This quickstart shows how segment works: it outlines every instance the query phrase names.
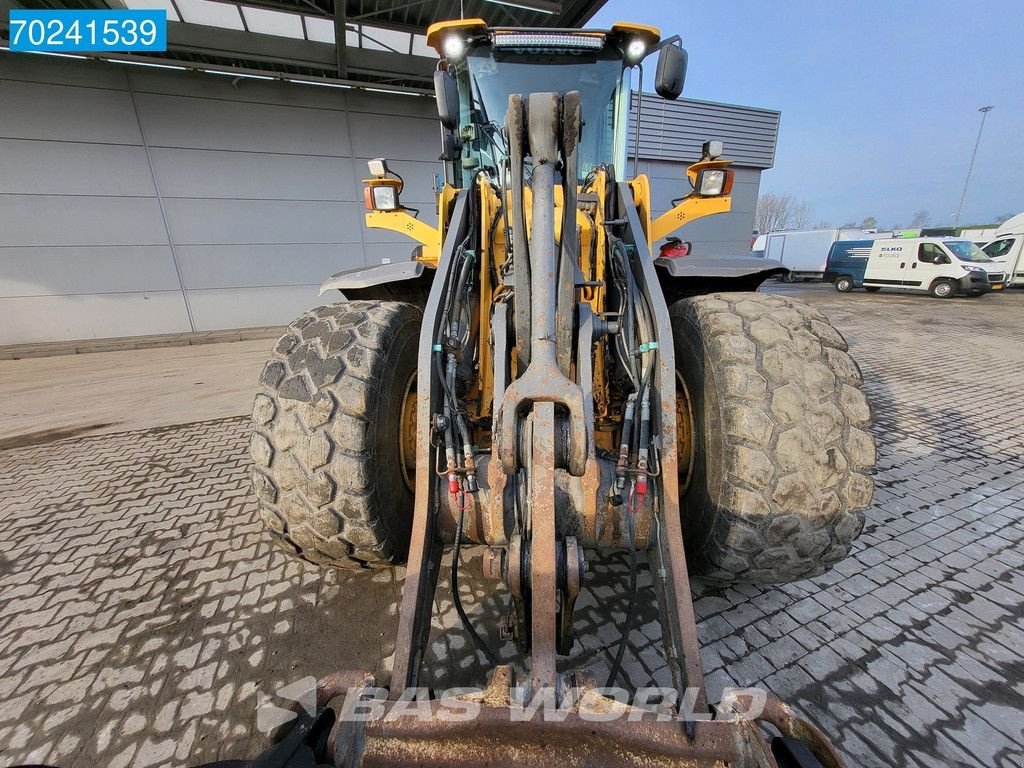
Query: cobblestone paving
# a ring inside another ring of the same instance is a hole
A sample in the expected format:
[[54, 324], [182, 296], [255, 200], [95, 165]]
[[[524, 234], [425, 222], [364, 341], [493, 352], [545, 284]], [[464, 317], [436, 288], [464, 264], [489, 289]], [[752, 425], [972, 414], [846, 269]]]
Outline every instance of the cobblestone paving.
[[[0, 451], [0, 766], [43, 762], [59, 766], [192, 765], [220, 757], [252, 755], [266, 740], [255, 729], [256, 703], [282, 685], [340, 667], [373, 670], [386, 681], [403, 571], [340, 576], [297, 563], [271, 547], [257, 525], [245, 478], [247, 430], [245, 420], [229, 419]], [[711, 699], [726, 685], [763, 685], [787, 700], [831, 734], [853, 765], [1024, 765], [1024, 424], [1018, 400], [1024, 383], [1024, 293], [942, 302], [916, 296], [837, 294], [824, 287], [785, 286], [828, 313], [852, 343], [874, 408], [879, 454], [876, 498], [855, 553], [831, 573], [812, 581], [775, 588], [694, 586]], [[603, 682], [625, 612], [627, 559], [615, 552], [594, 559], [577, 611], [581, 637], [570, 663]], [[436, 602], [436, 627], [426, 675], [436, 686], [483, 681], [484, 670], [459, 627], [449, 592], [441, 587]], [[642, 598], [623, 671], [633, 686], [665, 682], [656, 608]], [[481, 628], [504, 611], [504, 597], [486, 594], [472, 549], [460, 585], [468, 610]], [[505, 643], [499, 653], [512, 661], [513, 649]]]

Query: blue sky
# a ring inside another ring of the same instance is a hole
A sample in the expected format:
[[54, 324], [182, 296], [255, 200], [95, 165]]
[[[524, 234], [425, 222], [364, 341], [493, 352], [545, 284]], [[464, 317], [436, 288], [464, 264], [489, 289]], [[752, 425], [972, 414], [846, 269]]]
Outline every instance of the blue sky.
[[874, 215], [882, 226], [908, 226], [915, 210], [928, 210], [932, 224], [950, 223], [956, 210], [981, 117], [976, 109], [989, 103], [997, 108], [988, 114], [960, 224], [987, 222], [997, 214], [1024, 212], [1024, 0], [861, 0], [854, 2], [795, 0], [610, 0], [589, 26], [603, 27], [619, 19], [657, 25], [665, 36], [680, 34], [690, 57], [684, 96], [778, 109], [782, 116], [775, 166], [762, 176], [762, 191], [789, 192], [813, 205], [815, 221], [838, 225]]

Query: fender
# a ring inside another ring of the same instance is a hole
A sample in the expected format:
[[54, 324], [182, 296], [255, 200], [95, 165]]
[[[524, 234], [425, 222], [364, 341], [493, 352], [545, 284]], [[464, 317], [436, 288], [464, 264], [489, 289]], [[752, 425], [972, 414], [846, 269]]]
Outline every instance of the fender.
[[360, 267], [336, 273], [322, 283], [319, 290], [320, 295], [332, 290], [363, 289], [384, 284], [407, 281], [421, 277], [425, 271], [425, 265], [419, 261], [409, 261], [377, 265], [369, 267]]
[[790, 270], [779, 261], [754, 257], [712, 257], [691, 256], [682, 258], [656, 258], [654, 262], [662, 288], [670, 304], [679, 298], [721, 291], [755, 291], [767, 279], [788, 274]]

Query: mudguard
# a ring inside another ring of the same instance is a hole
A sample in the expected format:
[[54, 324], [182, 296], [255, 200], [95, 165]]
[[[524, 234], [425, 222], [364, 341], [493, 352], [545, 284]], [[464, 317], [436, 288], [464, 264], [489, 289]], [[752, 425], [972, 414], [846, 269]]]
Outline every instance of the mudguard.
[[655, 258], [655, 265], [666, 272], [669, 277], [676, 278], [747, 278], [763, 274], [762, 280], [790, 271], [780, 261], [754, 257], [706, 257], [694, 256], [682, 258]]
[[709, 257], [692, 256], [681, 258], [656, 258], [654, 261], [662, 288], [670, 304], [679, 298], [721, 291], [755, 291], [767, 279], [788, 274], [790, 270], [779, 261], [753, 257]]
[[418, 261], [407, 261], [357, 268], [336, 273], [322, 283], [319, 291], [320, 295], [330, 290], [362, 289], [374, 286], [411, 280], [421, 277], [425, 270], [425, 265]]

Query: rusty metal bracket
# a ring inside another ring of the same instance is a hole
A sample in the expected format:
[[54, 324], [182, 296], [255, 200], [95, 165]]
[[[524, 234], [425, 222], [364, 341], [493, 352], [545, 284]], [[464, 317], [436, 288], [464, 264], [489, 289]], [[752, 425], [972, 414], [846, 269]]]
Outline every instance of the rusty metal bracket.
[[[560, 370], [557, 358], [557, 333], [556, 326], [558, 273], [556, 255], [554, 216], [555, 166], [559, 159], [558, 139], [561, 133], [560, 100], [555, 93], [534, 93], [529, 95], [529, 107], [527, 111], [530, 154], [533, 158], [531, 235], [529, 245], [529, 296], [531, 329], [529, 361], [526, 371], [505, 390], [496, 425], [495, 443], [504, 471], [511, 476], [522, 462], [517, 449], [519, 419], [531, 404], [546, 402], [561, 406], [568, 412], [569, 430], [568, 470], [576, 477], [584, 475], [592, 425], [586, 422], [584, 390]], [[517, 332], [520, 328], [518, 317], [524, 298], [516, 280]], [[522, 104], [511, 98], [510, 109]], [[509, 116], [510, 133], [515, 119]], [[521, 263], [521, 251], [513, 257]], [[514, 210], [514, 227], [519, 216]], [[514, 268], [519, 272], [522, 263]], [[513, 149], [514, 167], [516, 154]]]

